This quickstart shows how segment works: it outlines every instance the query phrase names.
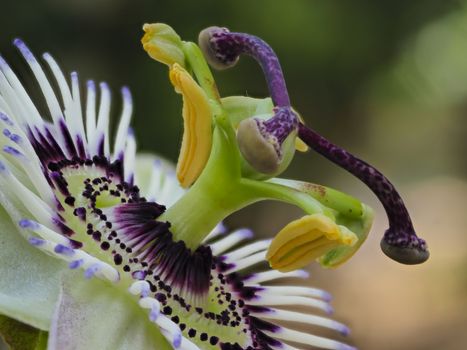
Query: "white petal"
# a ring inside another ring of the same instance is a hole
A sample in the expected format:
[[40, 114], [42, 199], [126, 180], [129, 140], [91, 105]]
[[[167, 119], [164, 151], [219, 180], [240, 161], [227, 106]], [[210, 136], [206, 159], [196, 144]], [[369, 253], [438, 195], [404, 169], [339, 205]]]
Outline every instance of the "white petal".
[[70, 349], [77, 350], [100, 349], [124, 350], [145, 349], [170, 350], [172, 349], [155, 325], [149, 321], [147, 313], [142, 309], [138, 307], [137, 300], [106, 282], [98, 279], [84, 280], [79, 273], [70, 272], [64, 279], [61, 295], [56, 308], [49, 335], [48, 350], [55, 350]]
[[185, 191], [179, 184], [175, 176], [172, 177], [167, 174], [175, 172], [175, 166], [169, 161], [161, 157], [147, 154], [139, 154], [136, 156], [135, 169], [135, 182], [141, 190], [141, 194], [149, 200], [155, 201], [168, 207], [181, 197]]
[[53, 312], [55, 303], [58, 298], [60, 273], [67, 268], [66, 264], [50, 257], [30, 245], [20, 233], [15, 225], [1, 207], [0, 210], [0, 313], [43, 330], [48, 330]]

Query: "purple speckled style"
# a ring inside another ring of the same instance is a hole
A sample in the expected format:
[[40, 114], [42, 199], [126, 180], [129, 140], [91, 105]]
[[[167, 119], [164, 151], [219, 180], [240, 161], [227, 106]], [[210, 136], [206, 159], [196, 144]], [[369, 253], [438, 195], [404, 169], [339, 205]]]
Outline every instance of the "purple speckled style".
[[[274, 117], [266, 121], [256, 120], [262, 136], [274, 145], [277, 152], [281, 156], [281, 146], [288, 135], [298, 127], [299, 137], [313, 149], [328, 159], [342, 167], [360, 179], [374, 192], [385, 208], [389, 221], [389, 228], [385, 233], [381, 245], [383, 252], [394, 260], [407, 264], [418, 264], [428, 259], [429, 255], [425, 241], [417, 237], [408, 212], [399, 194], [389, 180], [380, 172], [370, 165], [330, 142], [298, 121], [296, 114], [292, 111], [283, 74], [277, 57], [269, 45], [258, 37], [243, 33], [231, 33], [227, 28], [212, 27], [205, 30], [206, 36], [199, 36], [208, 39], [208, 49], [207, 56], [214, 55], [216, 60], [226, 67], [231, 66], [236, 63], [240, 54], [246, 54], [255, 58], [261, 66], [265, 75], [274, 105]], [[206, 47], [205, 43], [201, 43], [201, 47]]]
[[263, 40], [255, 36], [244, 33], [237, 33], [231, 32], [225, 28], [213, 27], [208, 29], [209, 50], [219, 62], [226, 66], [231, 66], [236, 62], [241, 54], [245, 54], [253, 57], [261, 66], [266, 79], [274, 106], [274, 116], [265, 122], [256, 118], [261, 135], [267, 140], [273, 144], [279, 157], [282, 156], [281, 146], [287, 137], [293, 132], [297, 130], [298, 124], [298, 117], [291, 107], [285, 81], [281, 67], [277, 56], [271, 47]]
[[297, 130], [298, 124], [298, 119], [296, 115], [290, 107], [275, 107], [273, 111], [274, 111], [274, 117], [267, 120], [263, 120], [257, 119], [258, 127], [262, 135], [265, 139], [269, 139], [273, 138], [273, 144], [275, 144], [277, 152], [280, 156], [282, 152], [280, 147], [285, 140], [293, 131]]
[[402, 263], [411, 264], [421, 263], [427, 259], [429, 255], [425, 241], [416, 235], [408, 212], [404, 204], [402, 199], [392, 184], [383, 174], [373, 167], [362, 160], [354, 156], [345, 150], [335, 145], [311, 129], [300, 123], [299, 128], [299, 137], [310, 147], [325, 157], [348, 171], [357, 177], [369, 187], [376, 195], [383, 205], [387, 214], [390, 228], [386, 231], [381, 244], [384, 252], [390, 257]]
[[270, 46], [263, 40], [255, 36], [243, 33], [238, 33], [230, 32], [225, 28], [212, 28], [210, 33], [211, 35], [210, 41], [211, 47], [219, 61], [229, 65], [235, 62], [240, 54], [246, 54], [254, 57], [261, 66], [265, 75], [274, 105], [282, 107], [290, 105], [290, 102], [285, 82], [280, 64], [276, 55]]

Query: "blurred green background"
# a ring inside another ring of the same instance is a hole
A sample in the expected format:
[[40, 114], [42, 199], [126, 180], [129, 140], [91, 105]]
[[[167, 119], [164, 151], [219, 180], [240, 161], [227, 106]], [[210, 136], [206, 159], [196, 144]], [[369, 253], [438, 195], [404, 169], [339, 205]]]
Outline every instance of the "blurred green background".
[[[141, 47], [142, 24], [146, 22], [165, 22], [174, 27], [185, 40], [195, 40], [199, 31], [207, 26], [219, 25], [261, 36], [275, 49], [281, 61], [293, 104], [311, 126], [330, 139], [378, 167], [398, 186], [412, 213], [416, 229], [428, 240], [432, 256], [425, 265], [413, 267], [400, 266], [384, 257], [379, 249], [379, 240], [387, 224], [380, 205], [366, 188], [348, 174], [313, 153], [299, 154], [285, 176], [328, 185], [362, 198], [379, 211], [372, 236], [354, 259], [336, 271], [325, 271], [313, 265], [311, 284], [328, 289], [335, 295], [336, 319], [348, 323], [353, 331], [349, 341], [362, 349], [464, 349], [467, 345], [467, 274], [467, 247], [463, 236], [467, 222], [467, 158], [465, 154], [467, 141], [467, 1], [440, 0], [365, 0], [343, 1], [331, 0], [247, 1], [67, 0], [16, 0], [2, 2], [0, 16], [0, 51], [25, 79], [27, 86], [34, 89], [30, 73], [11, 45], [12, 38], [22, 37], [36, 53], [51, 52], [65, 71], [78, 70], [82, 79], [107, 80], [114, 90], [113, 114], [118, 115], [120, 106], [119, 87], [127, 84], [132, 90], [136, 106], [133, 122], [141, 150], [155, 152], [176, 161], [181, 133], [181, 101], [168, 82], [166, 67], [151, 61]], [[251, 226], [261, 235], [272, 236], [289, 220], [301, 214], [293, 208], [273, 203], [262, 203], [242, 211], [228, 220], [230, 226]], [[243, 58], [234, 70], [214, 73], [222, 96], [239, 94], [260, 97], [268, 95], [261, 70], [251, 59]]]

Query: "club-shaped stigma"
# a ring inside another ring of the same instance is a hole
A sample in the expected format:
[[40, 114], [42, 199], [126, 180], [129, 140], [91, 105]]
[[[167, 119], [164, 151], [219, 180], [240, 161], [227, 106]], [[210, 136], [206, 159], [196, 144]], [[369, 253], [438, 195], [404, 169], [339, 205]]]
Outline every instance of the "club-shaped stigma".
[[264, 174], [276, 174], [280, 169], [287, 152], [294, 151], [294, 145], [285, 141], [289, 140], [293, 141], [297, 135], [298, 120], [295, 114], [290, 107], [274, 107], [274, 117], [267, 120], [263, 120], [258, 118], [249, 118], [244, 120], [239, 124], [237, 132], [237, 138], [240, 150], [245, 159], [258, 171]]
[[390, 181], [380, 172], [372, 166], [343, 149], [335, 145], [311, 129], [300, 123], [299, 128], [299, 137], [311, 148], [336, 164], [340, 166], [358, 178], [363, 182], [371, 189], [381, 202], [387, 214], [389, 225], [381, 241], [381, 247], [384, 253], [389, 257], [394, 260], [404, 264], [421, 264], [429, 258], [429, 252], [425, 240], [417, 237], [409, 214], [402, 199], [397, 191]]
[[267, 43], [258, 37], [244, 33], [234, 33], [225, 28], [215, 27], [210, 27], [203, 30], [199, 36], [199, 45], [211, 66], [218, 69], [225, 69], [234, 66], [242, 54], [251, 56], [259, 63], [263, 70], [274, 107], [273, 112], [273, 117], [265, 121], [259, 118], [251, 118], [243, 120], [238, 126], [237, 137], [241, 153], [252, 167], [261, 173], [268, 174], [274, 174], [281, 170], [281, 166], [287, 158], [286, 152], [295, 149], [285, 141], [289, 139], [295, 140], [299, 121], [298, 117], [291, 107], [285, 81], [277, 55]]

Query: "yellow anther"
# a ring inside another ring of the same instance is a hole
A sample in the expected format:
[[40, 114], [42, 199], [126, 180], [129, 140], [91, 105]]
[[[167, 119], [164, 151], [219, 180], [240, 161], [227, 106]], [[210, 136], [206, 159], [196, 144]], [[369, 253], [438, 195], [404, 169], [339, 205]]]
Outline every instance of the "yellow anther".
[[[295, 140], [295, 149], [300, 152], [307, 152], [309, 148], [302, 140], [297, 137]], [[294, 111], [297, 115], [301, 123], [305, 124], [303, 117], [296, 111], [294, 109]]]
[[184, 130], [180, 154], [177, 165], [177, 177], [181, 185], [186, 188], [193, 184], [204, 168], [206, 164], [210, 154], [212, 143], [212, 115], [209, 102], [204, 92], [187, 71], [176, 63], [170, 69], [169, 76], [176, 92], [182, 94], [183, 98], [183, 108]]
[[283, 272], [292, 271], [303, 267], [335, 248], [342, 245], [352, 246], [356, 243], [358, 239], [356, 235], [345, 227], [338, 225], [328, 217], [322, 214], [311, 214], [303, 217], [288, 224], [279, 232], [272, 242], [267, 253], [266, 258], [272, 268]]
[[185, 56], [182, 47], [182, 41], [176, 32], [168, 25], [161, 23], [157, 23], [153, 24], [146, 24], [142, 27], [145, 33], [141, 40], [144, 49], [149, 55], [153, 59], [170, 66], [177, 63], [183, 67], [185, 66]]
[[302, 140], [297, 137], [295, 140], [295, 149], [300, 152], [304, 152], [308, 151], [308, 147]]

